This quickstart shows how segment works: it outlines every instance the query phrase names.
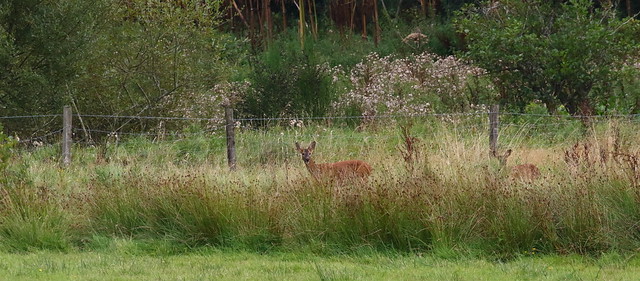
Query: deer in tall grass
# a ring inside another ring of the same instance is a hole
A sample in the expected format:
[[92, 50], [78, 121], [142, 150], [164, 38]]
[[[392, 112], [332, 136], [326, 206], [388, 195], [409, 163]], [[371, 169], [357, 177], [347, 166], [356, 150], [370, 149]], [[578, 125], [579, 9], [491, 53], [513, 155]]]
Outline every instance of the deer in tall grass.
[[[533, 164], [528, 163], [526, 164], [522, 164], [514, 166], [510, 168], [510, 176], [512, 179], [531, 182], [539, 178], [541, 174], [537, 166]], [[510, 148], [504, 154], [500, 155], [495, 152], [494, 151], [493, 156], [497, 158], [500, 162], [500, 163], [503, 168], [507, 167], [507, 158], [511, 155], [512, 151]]]
[[307, 148], [302, 148], [298, 142], [295, 143], [297, 152], [301, 154], [302, 159], [307, 169], [316, 180], [337, 180], [339, 183], [348, 180], [360, 179], [358, 180], [366, 181], [372, 170], [371, 166], [366, 162], [359, 160], [349, 160], [331, 163], [316, 164], [312, 157], [311, 157], [317, 143], [313, 140]]

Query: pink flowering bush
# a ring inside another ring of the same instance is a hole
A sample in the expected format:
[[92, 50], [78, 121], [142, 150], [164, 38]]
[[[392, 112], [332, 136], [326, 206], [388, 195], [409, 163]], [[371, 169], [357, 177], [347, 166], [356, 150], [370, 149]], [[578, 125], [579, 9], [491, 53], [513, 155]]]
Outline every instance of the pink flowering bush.
[[364, 116], [372, 117], [389, 114], [408, 115], [418, 115], [431, 113], [436, 109], [445, 109], [453, 111], [468, 110], [472, 103], [470, 96], [469, 85], [472, 78], [477, 77], [486, 72], [482, 69], [468, 64], [452, 56], [440, 57], [431, 53], [424, 53], [408, 58], [396, 58], [392, 56], [380, 57], [377, 53], [372, 53], [354, 67], [349, 74], [349, 78], [351, 89], [333, 104], [335, 112], [343, 112], [354, 109]]

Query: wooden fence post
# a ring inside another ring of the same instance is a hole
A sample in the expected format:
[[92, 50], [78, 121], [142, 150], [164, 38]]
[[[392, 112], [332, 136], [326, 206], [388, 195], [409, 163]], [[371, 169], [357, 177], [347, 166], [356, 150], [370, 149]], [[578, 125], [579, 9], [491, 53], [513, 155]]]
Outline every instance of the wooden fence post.
[[63, 111], [63, 122], [62, 145], [62, 162], [63, 166], [68, 166], [71, 162], [72, 133], [72, 111], [70, 106], [64, 106]]
[[495, 104], [496, 105], [491, 105], [489, 113], [489, 136], [490, 152], [490, 156], [495, 156], [497, 151], [498, 134], [499, 126], [499, 105]]
[[225, 106], [226, 131], [227, 143], [227, 155], [228, 163], [229, 167], [232, 171], [236, 169], [236, 164], [235, 141], [235, 124], [233, 116], [233, 109], [229, 106]]

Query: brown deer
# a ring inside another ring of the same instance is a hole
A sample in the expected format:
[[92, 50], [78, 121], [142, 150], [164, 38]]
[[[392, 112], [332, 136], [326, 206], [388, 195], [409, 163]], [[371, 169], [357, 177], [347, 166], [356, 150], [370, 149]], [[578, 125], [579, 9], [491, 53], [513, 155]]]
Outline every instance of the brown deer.
[[[510, 175], [512, 179], [531, 182], [539, 178], [541, 174], [537, 166], [528, 163], [526, 164], [522, 164], [514, 166], [510, 168]], [[494, 152], [494, 156], [499, 160], [502, 167], [507, 167], [507, 159], [511, 154], [513, 150], [509, 149], [502, 155], [498, 155]]]
[[319, 181], [324, 179], [337, 180], [340, 182], [351, 179], [358, 179], [366, 181], [372, 170], [371, 166], [366, 162], [359, 160], [349, 160], [332, 163], [316, 164], [314, 160], [311, 157], [317, 143], [313, 140], [307, 148], [302, 148], [298, 142], [295, 143], [296, 149], [301, 155], [304, 162], [308, 170], [315, 179]]

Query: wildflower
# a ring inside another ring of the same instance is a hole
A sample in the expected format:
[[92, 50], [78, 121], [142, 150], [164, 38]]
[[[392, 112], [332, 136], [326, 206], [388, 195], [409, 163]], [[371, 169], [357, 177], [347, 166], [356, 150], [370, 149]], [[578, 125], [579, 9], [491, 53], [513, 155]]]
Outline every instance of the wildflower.
[[296, 127], [300, 128], [304, 127], [304, 121], [302, 120], [293, 119], [289, 121], [289, 126], [292, 127]]
[[466, 99], [466, 88], [468, 77], [486, 72], [484, 70], [465, 63], [453, 56], [442, 58], [434, 54], [425, 52], [410, 59], [405, 58], [397, 59], [392, 56], [380, 57], [376, 52], [369, 55], [352, 69], [349, 78], [353, 89], [343, 95], [339, 101], [333, 104], [334, 109], [353, 107], [359, 108], [364, 116], [375, 116], [379, 114], [405, 114], [409, 115], [422, 114], [432, 111], [431, 104], [423, 102], [425, 95], [436, 95], [444, 102], [456, 106], [462, 104]]

